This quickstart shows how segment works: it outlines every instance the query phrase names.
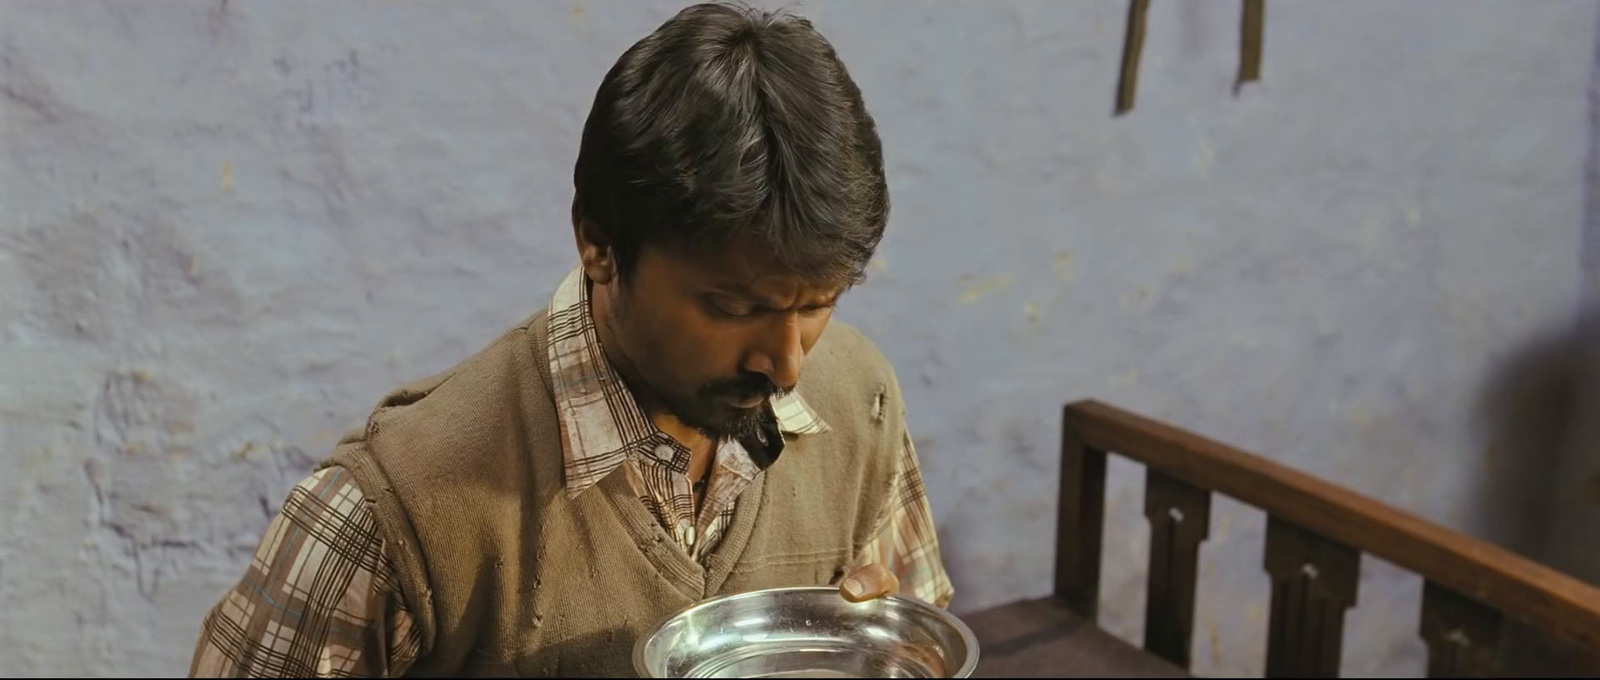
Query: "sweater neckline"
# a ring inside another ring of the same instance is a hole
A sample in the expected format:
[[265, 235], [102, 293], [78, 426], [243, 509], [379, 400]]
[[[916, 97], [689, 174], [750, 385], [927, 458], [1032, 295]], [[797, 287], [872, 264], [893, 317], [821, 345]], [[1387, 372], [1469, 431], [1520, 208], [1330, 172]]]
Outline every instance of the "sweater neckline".
[[746, 548], [762, 504], [767, 472], [758, 473], [736, 502], [733, 517], [720, 540], [702, 564], [682, 549], [631, 491], [620, 468], [601, 480], [598, 485], [612, 510], [627, 530], [635, 545], [660, 573], [696, 601], [715, 595], [726, 581]]

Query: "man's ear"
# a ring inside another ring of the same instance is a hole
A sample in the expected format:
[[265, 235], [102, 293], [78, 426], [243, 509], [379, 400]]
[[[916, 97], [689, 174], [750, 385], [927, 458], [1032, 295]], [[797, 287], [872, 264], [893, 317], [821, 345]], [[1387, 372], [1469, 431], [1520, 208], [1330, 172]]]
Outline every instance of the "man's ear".
[[587, 278], [597, 285], [608, 285], [616, 276], [616, 262], [613, 251], [593, 222], [574, 214], [574, 235], [580, 258]]

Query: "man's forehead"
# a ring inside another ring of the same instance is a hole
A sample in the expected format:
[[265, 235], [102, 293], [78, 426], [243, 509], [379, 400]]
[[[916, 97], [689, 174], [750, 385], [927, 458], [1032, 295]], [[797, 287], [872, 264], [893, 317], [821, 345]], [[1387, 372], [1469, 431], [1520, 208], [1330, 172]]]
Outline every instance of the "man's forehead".
[[767, 249], [732, 241], [715, 247], [698, 249], [685, 255], [681, 260], [695, 279], [703, 285], [723, 290], [754, 295], [791, 295], [797, 292], [817, 296], [832, 295], [842, 291], [846, 287], [843, 281], [832, 281], [821, 277], [807, 276], [784, 264]]

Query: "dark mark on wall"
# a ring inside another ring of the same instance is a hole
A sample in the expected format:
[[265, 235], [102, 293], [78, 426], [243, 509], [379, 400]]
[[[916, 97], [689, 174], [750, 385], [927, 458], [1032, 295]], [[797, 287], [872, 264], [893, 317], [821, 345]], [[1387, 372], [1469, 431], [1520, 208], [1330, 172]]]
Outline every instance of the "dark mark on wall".
[[216, 46], [227, 30], [230, 18], [229, 9], [229, 0], [220, 0], [214, 8], [207, 10], [206, 25], [206, 32], [212, 47]]
[[62, 106], [44, 82], [28, 70], [22, 61], [14, 56], [15, 48], [9, 42], [0, 45], [0, 95], [24, 109], [44, 123], [59, 123], [63, 116]]

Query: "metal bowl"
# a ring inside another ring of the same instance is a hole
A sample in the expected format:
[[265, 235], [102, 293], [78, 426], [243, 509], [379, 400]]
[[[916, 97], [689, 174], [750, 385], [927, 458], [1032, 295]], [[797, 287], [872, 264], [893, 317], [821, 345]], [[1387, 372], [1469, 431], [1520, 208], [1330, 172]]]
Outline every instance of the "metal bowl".
[[856, 604], [844, 600], [837, 587], [799, 587], [762, 590], [714, 598], [686, 608], [667, 617], [637, 640], [632, 661], [641, 678], [967, 678], [974, 670], [978, 657], [978, 642], [968, 626], [945, 611], [911, 598], [887, 597]]

